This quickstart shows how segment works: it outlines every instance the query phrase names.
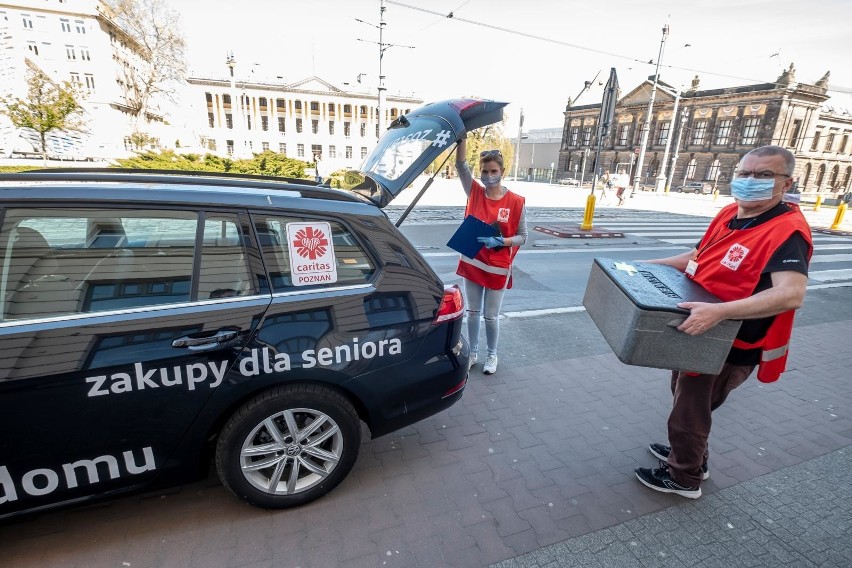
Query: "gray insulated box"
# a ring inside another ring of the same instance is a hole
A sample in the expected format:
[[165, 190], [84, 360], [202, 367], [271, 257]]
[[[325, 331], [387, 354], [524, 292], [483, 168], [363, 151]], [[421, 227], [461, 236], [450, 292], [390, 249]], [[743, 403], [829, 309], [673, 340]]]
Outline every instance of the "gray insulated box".
[[689, 301], [717, 303], [721, 301], [673, 267], [632, 261], [619, 261], [595, 257], [582, 303], [618, 358], [624, 363], [632, 365], [713, 374], [720, 372], [740, 326], [741, 321], [725, 320], [701, 335], [691, 336], [676, 329], [688, 316], [689, 311], [677, 307], [677, 303]]

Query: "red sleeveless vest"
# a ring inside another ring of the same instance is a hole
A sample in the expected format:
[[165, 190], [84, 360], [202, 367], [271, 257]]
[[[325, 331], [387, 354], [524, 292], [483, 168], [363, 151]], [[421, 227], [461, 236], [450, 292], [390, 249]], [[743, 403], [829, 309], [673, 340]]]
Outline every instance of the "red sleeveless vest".
[[[699, 263], [695, 275], [689, 277], [725, 302], [744, 298], [753, 294], [764, 268], [777, 248], [796, 232], [800, 233], [809, 245], [808, 260], [813, 251], [810, 228], [798, 207], [788, 204], [791, 210], [753, 228], [734, 230], [726, 226], [737, 214], [737, 204], [731, 204], [722, 209], [710, 225], [699, 245], [695, 260]], [[785, 369], [789, 341], [792, 330], [795, 311], [791, 310], [777, 315], [763, 340], [752, 344], [736, 339], [733, 346], [742, 349], [762, 348], [758, 379], [763, 382], [774, 382]]]
[[[499, 201], [486, 198], [484, 186], [473, 180], [464, 215], [472, 215], [489, 224], [497, 222], [501, 236], [511, 237], [516, 235], [524, 205], [526, 199], [508, 190]], [[457, 274], [487, 288], [495, 289], [512, 288], [510, 268], [514, 254], [512, 251], [514, 247], [502, 247], [496, 250], [483, 247], [473, 259], [464, 256], [460, 257]]]

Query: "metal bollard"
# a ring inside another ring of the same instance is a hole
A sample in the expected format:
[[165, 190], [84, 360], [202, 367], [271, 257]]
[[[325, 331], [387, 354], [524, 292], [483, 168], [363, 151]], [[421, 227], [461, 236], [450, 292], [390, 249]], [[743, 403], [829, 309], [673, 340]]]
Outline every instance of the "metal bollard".
[[717, 199], [719, 195], [719, 190], [717, 189], [713, 191], [713, 201], [715, 202]]
[[847, 209], [847, 203], [841, 203], [838, 207], [835, 218], [830, 228], [832, 230], [839, 230], [843, 220], [843, 218]]
[[596, 198], [593, 191], [587, 198], [587, 202], [583, 220], [582, 224], [579, 226], [580, 230], [591, 230], [593, 226], [593, 220]]
[[822, 194], [818, 194], [813, 208], [813, 211], [819, 211], [821, 205], [823, 200]]

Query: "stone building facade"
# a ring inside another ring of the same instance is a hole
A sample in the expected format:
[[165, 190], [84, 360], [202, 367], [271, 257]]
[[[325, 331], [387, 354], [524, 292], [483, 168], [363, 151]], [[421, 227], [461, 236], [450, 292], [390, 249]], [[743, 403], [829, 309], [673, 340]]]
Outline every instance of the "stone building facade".
[[[796, 81], [793, 64], [775, 82], [701, 91], [697, 75], [689, 89], [680, 93], [668, 84], [658, 80], [644, 163], [640, 177], [644, 189], [652, 189], [663, 169], [672, 190], [690, 181], [710, 182], [722, 193], [729, 193], [729, 182], [741, 157], [755, 147], [771, 144], [783, 146], [793, 152], [797, 161], [794, 177], [805, 195], [820, 193], [827, 199], [836, 198], [852, 187], [852, 108], [832, 99], [828, 87], [829, 72], [813, 84]], [[629, 172], [633, 180], [654, 76], [617, 100], [614, 125], [602, 140], [600, 170]], [[564, 112], [565, 119], [558, 167], [559, 175], [574, 174], [578, 168], [585, 168], [587, 178], [593, 174], [600, 104], [571, 106], [570, 101]]]

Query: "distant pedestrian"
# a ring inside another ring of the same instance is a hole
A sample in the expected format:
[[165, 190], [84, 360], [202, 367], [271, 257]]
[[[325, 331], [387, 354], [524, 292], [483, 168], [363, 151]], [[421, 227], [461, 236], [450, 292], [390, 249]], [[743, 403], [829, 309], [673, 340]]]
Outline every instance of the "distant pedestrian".
[[602, 203], [607, 197], [607, 190], [612, 188], [612, 178], [609, 170], [605, 170], [603, 177], [601, 179], [602, 184], [601, 199], [600, 197]]
[[619, 170], [614, 183], [616, 187], [616, 196], [618, 199], [618, 206], [623, 205], [625, 198], [625, 193], [629, 180], [627, 174], [623, 170]]
[[318, 184], [323, 184], [325, 174], [324, 165], [320, 154], [315, 154], [315, 179]]
[[636, 477], [646, 486], [657, 491], [693, 498], [701, 497], [701, 481], [710, 477], [707, 463], [712, 411], [722, 405], [731, 391], [743, 383], [758, 366], [757, 379], [766, 383], [776, 381], [785, 368], [795, 311], [801, 306], [807, 287], [808, 265], [813, 249], [809, 225], [796, 205], [782, 202], [782, 196], [792, 185], [795, 157], [786, 148], [764, 145], [743, 156], [730, 187], [735, 202], [719, 212], [698, 244], [689, 252], [651, 262], [675, 267], [720, 299], [720, 303], [686, 302], [677, 305], [691, 313], [676, 329], [690, 335], [702, 335], [723, 320], [744, 320], [720, 373], [716, 375], [692, 373], [687, 369], [672, 372], [673, 405], [668, 421], [668, 445], [655, 443], [649, 445], [650, 452], [660, 460], [660, 468], [636, 468]]

